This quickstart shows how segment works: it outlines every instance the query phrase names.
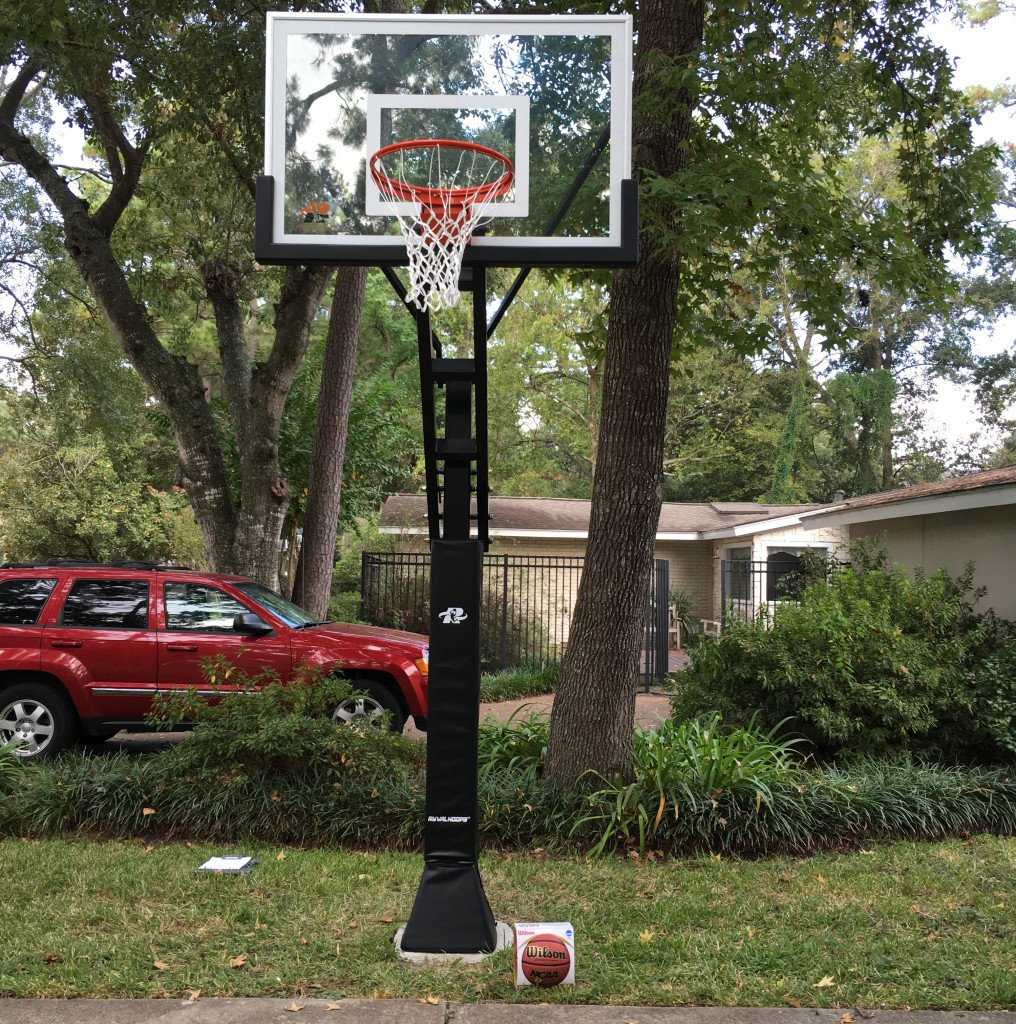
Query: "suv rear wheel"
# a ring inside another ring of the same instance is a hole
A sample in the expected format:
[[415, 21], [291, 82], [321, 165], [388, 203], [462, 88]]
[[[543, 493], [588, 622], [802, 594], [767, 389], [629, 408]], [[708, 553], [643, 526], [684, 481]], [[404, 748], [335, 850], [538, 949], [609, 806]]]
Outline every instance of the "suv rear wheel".
[[19, 683], [0, 691], [0, 744], [13, 743], [18, 745], [14, 753], [27, 761], [52, 757], [75, 740], [78, 732], [78, 723], [73, 709], [62, 694], [42, 683]]
[[390, 727], [393, 732], [402, 733], [405, 722], [405, 716], [398, 699], [390, 689], [376, 680], [358, 677], [352, 677], [349, 682], [354, 690], [363, 691], [340, 703], [336, 708], [332, 716], [337, 723], [343, 724], [379, 726], [383, 724], [385, 712], [390, 715]]

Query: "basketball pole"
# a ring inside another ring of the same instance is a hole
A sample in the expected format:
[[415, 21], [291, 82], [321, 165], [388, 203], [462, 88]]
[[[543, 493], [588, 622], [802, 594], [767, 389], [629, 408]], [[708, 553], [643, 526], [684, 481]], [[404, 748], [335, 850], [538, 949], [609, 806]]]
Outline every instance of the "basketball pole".
[[[485, 267], [476, 265], [464, 272], [460, 286], [473, 292], [473, 359], [446, 359], [434, 357], [429, 311], [415, 312], [419, 348], [429, 530], [431, 540], [430, 633], [424, 869], [414, 905], [400, 943], [403, 951], [418, 953], [484, 953], [496, 949], [496, 924], [485, 894], [478, 866], [478, 748], [482, 575], [483, 554], [489, 544], [486, 346], [487, 335]], [[438, 439], [434, 390], [443, 386], [445, 394], [445, 436]], [[477, 539], [471, 539], [471, 504], [475, 493]]]

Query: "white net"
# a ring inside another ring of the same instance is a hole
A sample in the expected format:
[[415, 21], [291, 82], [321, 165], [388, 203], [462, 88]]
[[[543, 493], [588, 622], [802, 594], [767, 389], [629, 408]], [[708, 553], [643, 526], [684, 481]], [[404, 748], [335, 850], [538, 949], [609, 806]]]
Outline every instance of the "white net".
[[[400, 223], [407, 248], [410, 284], [407, 299], [421, 311], [428, 308], [433, 312], [456, 305], [460, 297], [459, 282], [465, 249], [476, 230], [493, 219], [492, 203], [510, 188], [510, 184], [500, 187], [510, 166], [504, 159], [480, 150], [454, 148], [428, 143], [427, 148], [405, 149], [375, 158], [374, 165], [379, 173], [373, 173], [382, 198], [387, 201]], [[411, 215], [400, 209], [415, 190], [424, 198], [411, 200], [415, 213]]]

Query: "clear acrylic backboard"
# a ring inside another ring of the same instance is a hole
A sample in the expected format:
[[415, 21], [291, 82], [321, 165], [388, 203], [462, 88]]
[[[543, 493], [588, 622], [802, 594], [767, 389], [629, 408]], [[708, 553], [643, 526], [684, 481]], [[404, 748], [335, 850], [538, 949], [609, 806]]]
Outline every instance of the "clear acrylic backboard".
[[492, 220], [468, 247], [465, 263], [519, 266], [618, 266], [633, 263], [637, 249], [637, 192], [631, 178], [631, 77], [632, 25], [629, 16], [373, 15], [268, 14], [265, 177], [258, 182], [256, 254], [262, 263], [320, 261], [377, 265], [405, 263], [405, 247], [397, 219], [367, 172], [369, 158], [381, 147], [413, 139], [450, 139], [487, 146], [507, 155], [516, 169], [512, 190], [491, 205]]

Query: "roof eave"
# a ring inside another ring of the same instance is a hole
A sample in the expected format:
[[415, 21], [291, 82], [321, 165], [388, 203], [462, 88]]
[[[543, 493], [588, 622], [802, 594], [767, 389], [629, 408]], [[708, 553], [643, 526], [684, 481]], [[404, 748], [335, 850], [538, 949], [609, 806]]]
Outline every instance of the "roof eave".
[[826, 512], [818, 511], [810, 514], [824, 526], [836, 526], [976, 509], [1016, 504], [1016, 485], [1003, 486], [910, 498], [857, 508], [846, 506]]
[[743, 523], [730, 527], [705, 531], [701, 535], [703, 539], [710, 540], [734, 538], [748, 536], [801, 525], [802, 517], [811, 513], [805, 512], [795, 514]]

